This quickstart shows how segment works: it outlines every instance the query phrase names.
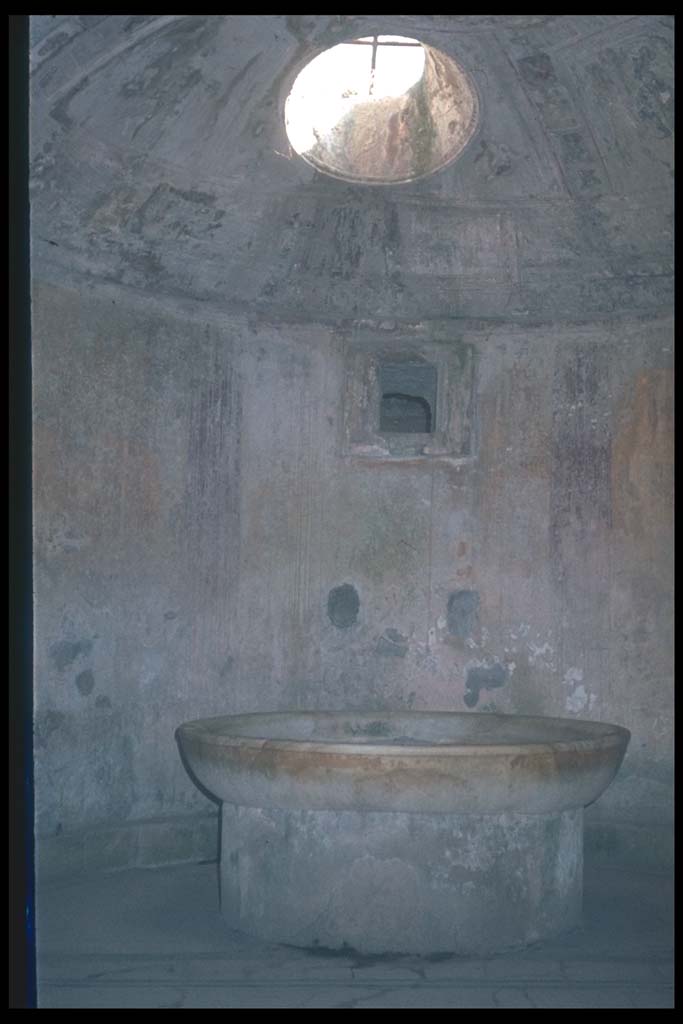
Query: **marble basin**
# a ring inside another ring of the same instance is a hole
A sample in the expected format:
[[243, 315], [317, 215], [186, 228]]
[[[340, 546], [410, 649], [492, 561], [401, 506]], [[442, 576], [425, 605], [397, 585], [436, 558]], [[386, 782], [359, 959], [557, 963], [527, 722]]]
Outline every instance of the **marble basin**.
[[221, 909], [233, 927], [269, 940], [334, 948], [347, 946], [362, 952], [487, 953], [523, 945], [579, 923], [582, 891], [583, 808], [598, 798], [617, 773], [630, 737], [628, 729], [599, 722], [486, 714], [439, 712], [297, 712], [217, 717], [185, 723], [176, 732], [182, 756], [196, 782], [222, 801]]

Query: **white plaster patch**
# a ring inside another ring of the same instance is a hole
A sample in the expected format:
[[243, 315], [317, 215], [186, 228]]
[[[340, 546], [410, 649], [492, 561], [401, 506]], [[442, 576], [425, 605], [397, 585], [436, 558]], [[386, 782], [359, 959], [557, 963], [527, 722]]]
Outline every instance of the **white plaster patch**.
[[546, 667], [550, 668], [554, 668], [554, 664], [553, 660], [554, 650], [548, 642], [539, 645], [532, 643], [527, 643], [527, 648], [529, 652], [529, 661], [531, 665], [536, 665], [537, 662]]
[[577, 667], [570, 667], [566, 672], [563, 678], [564, 685], [569, 686], [573, 686], [583, 681], [583, 670]]
[[581, 683], [566, 699], [566, 711], [574, 713], [579, 713], [585, 709], [589, 702], [589, 696]]
[[565, 704], [567, 711], [575, 713], [579, 713], [586, 710], [592, 710], [597, 700], [597, 695], [587, 692], [583, 683], [584, 677], [583, 669], [576, 667], [569, 667], [565, 673], [562, 681], [564, 685], [573, 688], [571, 693], [567, 696]]
[[529, 634], [530, 630], [530, 625], [525, 623], [521, 623], [514, 631], [511, 629], [508, 630], [508, 636], [511, 640], [515, 641], [521, 637], [525, 637]]
[[157, 685], [159, 677], [162, 673], [164, 665], [164, 658], [161, 652], [148, 648], [140, 652], [137, 662], [139, 679], [143, 687]]
[[566, 698], [565, 706], [568, 712], [579, 713], [586, 710], [591, 711], [597, 700], [597, 695], [587, 693], [582, 683]]

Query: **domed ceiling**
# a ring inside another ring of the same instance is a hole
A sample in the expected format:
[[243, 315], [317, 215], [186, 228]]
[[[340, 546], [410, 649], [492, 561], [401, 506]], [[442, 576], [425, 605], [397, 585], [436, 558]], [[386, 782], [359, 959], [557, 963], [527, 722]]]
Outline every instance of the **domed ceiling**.
[[[31, 16], [31, 170], [32, 264], [34, 275], [88, 283], [112, 282], [176, 302], [200, 300], [220, 309], [284, 318], [335, 322], [376, 317], [535, 321], [657, 314], [670, 306], [672, 266], [673, 31], [672, 16], [187, 16]], [[404, 185], [370, 186], [331, 179], [298, 156], [287, 141], [284, 113], [286, 99], [299, 72], [320, 52], [339, 43], [379, 33], [409, 36], [453, 58], [475, 85], [480, 106], [476, 134], [459, 158], [431, 176]]]

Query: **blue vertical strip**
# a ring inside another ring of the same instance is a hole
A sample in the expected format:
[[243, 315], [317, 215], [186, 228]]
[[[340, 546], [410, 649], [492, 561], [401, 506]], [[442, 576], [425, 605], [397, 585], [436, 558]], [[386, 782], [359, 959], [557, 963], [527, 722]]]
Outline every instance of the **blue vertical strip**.
[[9, 16], [9, 314], [10, 536], [10, 694], [9, 709], [10, 769], [9, 860], [10, 918], [10, 1008], [33, 1008], [37, 1006], [36, 973], [33, 752], [32, 638], [33, 624], [31, 468], [31, 392], [29, 159], [29, 15]]

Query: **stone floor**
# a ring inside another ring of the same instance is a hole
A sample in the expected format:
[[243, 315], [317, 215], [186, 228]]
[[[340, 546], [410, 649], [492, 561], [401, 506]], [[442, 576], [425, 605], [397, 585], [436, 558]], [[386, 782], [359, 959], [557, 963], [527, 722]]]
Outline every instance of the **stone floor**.
[[673, 883], [667, 875], [586, 868], [584, 925], [559, 939], [538, 944], [523, 951], [484, 959], [445, 957], [429, 958], [320, 953], [256, 942], [228, 930], [218, 913], [215, 863], [152, 869], [139, 869], [42, 886], [38, 898], [38, 999], [40, 1008], [528, 1008], [668, 1008], [673, 1006]]

